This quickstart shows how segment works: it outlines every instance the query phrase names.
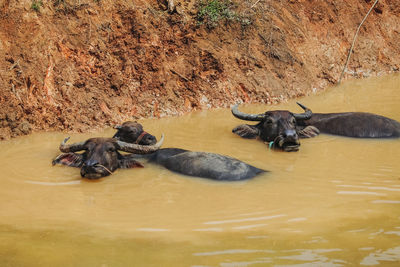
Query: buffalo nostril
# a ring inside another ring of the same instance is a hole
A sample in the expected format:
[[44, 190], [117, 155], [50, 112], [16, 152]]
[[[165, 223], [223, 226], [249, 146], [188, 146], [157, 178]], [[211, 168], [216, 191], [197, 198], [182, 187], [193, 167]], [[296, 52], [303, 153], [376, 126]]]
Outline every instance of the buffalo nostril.
[[157, 140], [154, 136], [147, 134], [149, 135], [147, 135], [141, 140], [140, 140], [139, 144], [144, 145], [154, 145], [157, 141]]
[[283, 135], [285, 137], [290, 137], [297, 138], [297, 134], [295, 130], [286, 130]]

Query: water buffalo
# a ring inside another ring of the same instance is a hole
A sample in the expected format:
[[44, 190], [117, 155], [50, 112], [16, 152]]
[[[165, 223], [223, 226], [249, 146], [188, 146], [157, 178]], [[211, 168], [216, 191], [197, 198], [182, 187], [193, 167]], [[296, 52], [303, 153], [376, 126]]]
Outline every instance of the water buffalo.
[[292, 113], [286, 110], [280, 110], [270, 111], [260, 114], [247, 114], [239, 111], [237, 105], [232, 107], [232, 114], [239, 119], [250, 121], [261, 121], [255, 125], [242, 124], [231, 130], [235, 133], [244, 138], [259, 138], [265, 142], [269, 143], [271, 147], [283, 149], [285, 151], [297, 151], [300, 145], [299, 138], [304, 138], [313, 137], [321, 133], [360, 138], [389, 138], [400, 137], [400, 123], [392, 119], [382, 116], [370, 113], [356, 112], [332, 113], [313, 113], [310, 109], [299, 103], [296, 103], [306, 111], [301, 114]]
[[259, 121], [259, 123], [255, 125], [242, 124], [234, 128], [232, 132], [244, 138], [254, 139], [258, 137], [263, 141], [269, 143], [270, 147], [281, 149], [285, 151], [298, 151], [300, 145], [299, 138], [313, 137], [319, 134], [319, 130], [313, 126], [298, 127], [299, 122], [309, 120], [312, 116], [312, 111], [306, 107], [299, 103], [296, 103], [304, 109], [305, 113], [298, 114], [285, 110], [268, 111], [261, 114], [248, 114], [238, 111], [238, 105], [233, 106], [231, 110], [234, 116], [240, 119], [248, 121]]
[[[235, 181], [249, 179], [265, 171], [245, 163], [237, 159], [230, 157], [218, 154], [206, 152], [195, 152], [178, 148], [163, 148], [153, 153], [141, 156], [136, 156], [136, 158], [145, 158], [150, 162], [160, 165], [172, 171], [185, 175], [205, 178], [222, 181]], [[119, 140], [125, 142], [135, 142], [136, 140], [134, 135], [127, 132], [127, 128], [119, 127], [117, 132], [114, 136]]]
[[119, 125], [115, 126], [114, 128], [118, 130], [116, 134], [112, 137], [124, 140], [125, 142], [138, 144], [141, 145], [154, 145], [157, 141], [156, 137], [150, 134], [143, 130], [143, 126], [140, 123], [129, 121]]
[[[141, 145], [128, 143], [120, 141], [114, 138], [92, 138], [85, 141], [68, 145], [66, 143], [69, 138], [64, 139], [59, 148], [61, 152], [65, 152], [55, 158], [52, 162], [53, 165], [58, 164], [81, 168], [80, 173], [82, 177], [90, 179], [97, 179], [112, 174], [117, 168], [124, 168], [143, 167], [142, 164], [134, 159], [133, 154], [146, 154], [156, 152], [161, 146], [164, 139], [162, 135], [161, 141], [153, 145]], [[119, 151], [131, 153], [123, 155]], [[79, 151], [85, 151], [82, 154], [74, 153]]]
[[359, 138], [395, 138], [400, 137], [400, 123], [392, 119], [380, 115], [362, 112], [346, 112], [342, 113], [313, 113], [312, 117], [308, 120], [300, 121], [298, 125], [301, 127], [306, 127], [311, 125], [317, 128], [322, 133]]

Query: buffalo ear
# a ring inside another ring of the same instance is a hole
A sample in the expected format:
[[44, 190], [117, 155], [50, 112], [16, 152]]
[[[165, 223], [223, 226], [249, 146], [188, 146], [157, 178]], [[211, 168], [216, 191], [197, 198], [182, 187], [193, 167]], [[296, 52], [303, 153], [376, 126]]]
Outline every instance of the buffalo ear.
[[251, 125], [245, 124], [243, 124], [236, 127], [232, 130], [232, 132], [242, 137], [242, 138], [253, 139], [257, 138], [257, 137], [259, 134], [259, 129], [256, 127]]
[[53, 165], [59, 164], [74, 167], [81, 167], [83, 163], [83, 155], [81, 154], [70, 152], [68, 153], [63, 153], [58, 156], [52, 161], [52, 165], [55, 166]]
[[298, 134], [300, 138], [309, 138], [317, 136], [320, 132], [319, 129], [313, 126], [308, 126], [304, 128], [297, 131]]
[[121, 169], [128, 168], [133, 168], [140, 167], [140, 168], [144, 167], [141, 163], [135, 160], [131, 157], [130, 158], [128, 154], [127, 156], [123, 156], [118, 160], [119, 162], [119, 168], [123, 168]]

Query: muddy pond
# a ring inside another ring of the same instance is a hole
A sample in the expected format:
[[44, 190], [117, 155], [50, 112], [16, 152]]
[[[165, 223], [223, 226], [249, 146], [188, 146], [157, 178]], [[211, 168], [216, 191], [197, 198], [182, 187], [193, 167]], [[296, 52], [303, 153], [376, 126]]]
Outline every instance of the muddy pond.
[[[80, 179], [79, 169], [63, 166], [51, 166], [51, 160], [59, 154], [58, 145], [69, 134], [63, 133], [42, 133], [0, 142], [0, 159], [2, 163], [0, 178], [0, 261], [2, 266], [281, 266], [354, 266], [363, 265], [400, 266], [400, 139], [378, 140], [355, 139], [326, 135], [301, 140], [300, 151], [291, 153], [272, 151], [260, 141], [243, 139], [231, 133], [231, 129], [242, 122], [232, 116], [229, 108], [191, 113], [182, 117], [141, 120], [146, 130], [159, 138], [162, 132], [166, 135], [163, 147], [178, 147], [193, 150], [214, 152], [234, 157], [270, 172], [242, 182], [218, 182], [175, 174], [163, 168], [147, 163], [144, 168], [118, 170], [111, 176], [95, 181]], [[294, 112], [303, 112], [294, 102], [299, 101], [316, 112], [367, 111], [387, 116], [400, 121], [400, 75], [395, 75], [348, 82], [319, 94], [273, 106], [259, 105], [242, 105], [239, 109], [249, 113], [260, 113], [270, 109], [288, 109]], [[71, 142], [78, 142], [94, 136], [113, 136], [113, 128], [96, 133], [71, 135]]]

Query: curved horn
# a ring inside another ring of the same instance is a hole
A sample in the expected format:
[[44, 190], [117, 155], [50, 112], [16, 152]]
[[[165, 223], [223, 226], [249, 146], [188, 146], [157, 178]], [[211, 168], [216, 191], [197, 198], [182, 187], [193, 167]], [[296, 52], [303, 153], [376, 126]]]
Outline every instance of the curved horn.
[[121, 141], [116, 141], [117, 147], [118, 145], [118, 150], [120, 150], [126, 152], [138, 154], [146, 154], [154, 152], [158, 150], [161, 146], [164, 140], [164, 134], [162, 134], [161, 139], [156, 144], [152, 145], [141, 145], [129, 143]]
[[296, 119], [301, 120], [306, 120], [310, 119], [312, 115], [312, 111], [310, 109], [298, 102], [295, 102], [306, 112], [299, 114], [293, 114]]
[[232, 114], [237, 118], [244, 120], [251, 121], [260, 121], [266, 116], [263, 114], [247, 114], [242, 112], [238, 110], [238, 104], [235, 104], [231, 109]]
[[66, 137], [61, 143], [59, 147], [60, 151], [66, 153], [70, 152], [74, 152], [83, 150], [87, 150], [86, 149], [84, 145], [85, 145], [86, 141], [82, 142], [74, 143], [70, 145], [66, 145], [66, 143], [70, 138], [71, 137]]
[[112, 138], [116, 138], [119, 137], [120, 133], [119, 130], [123, 129], [122, 128], [122, 125], [115, 125], [113, 128], [117, 130], [117, 132], [114, 134]]

